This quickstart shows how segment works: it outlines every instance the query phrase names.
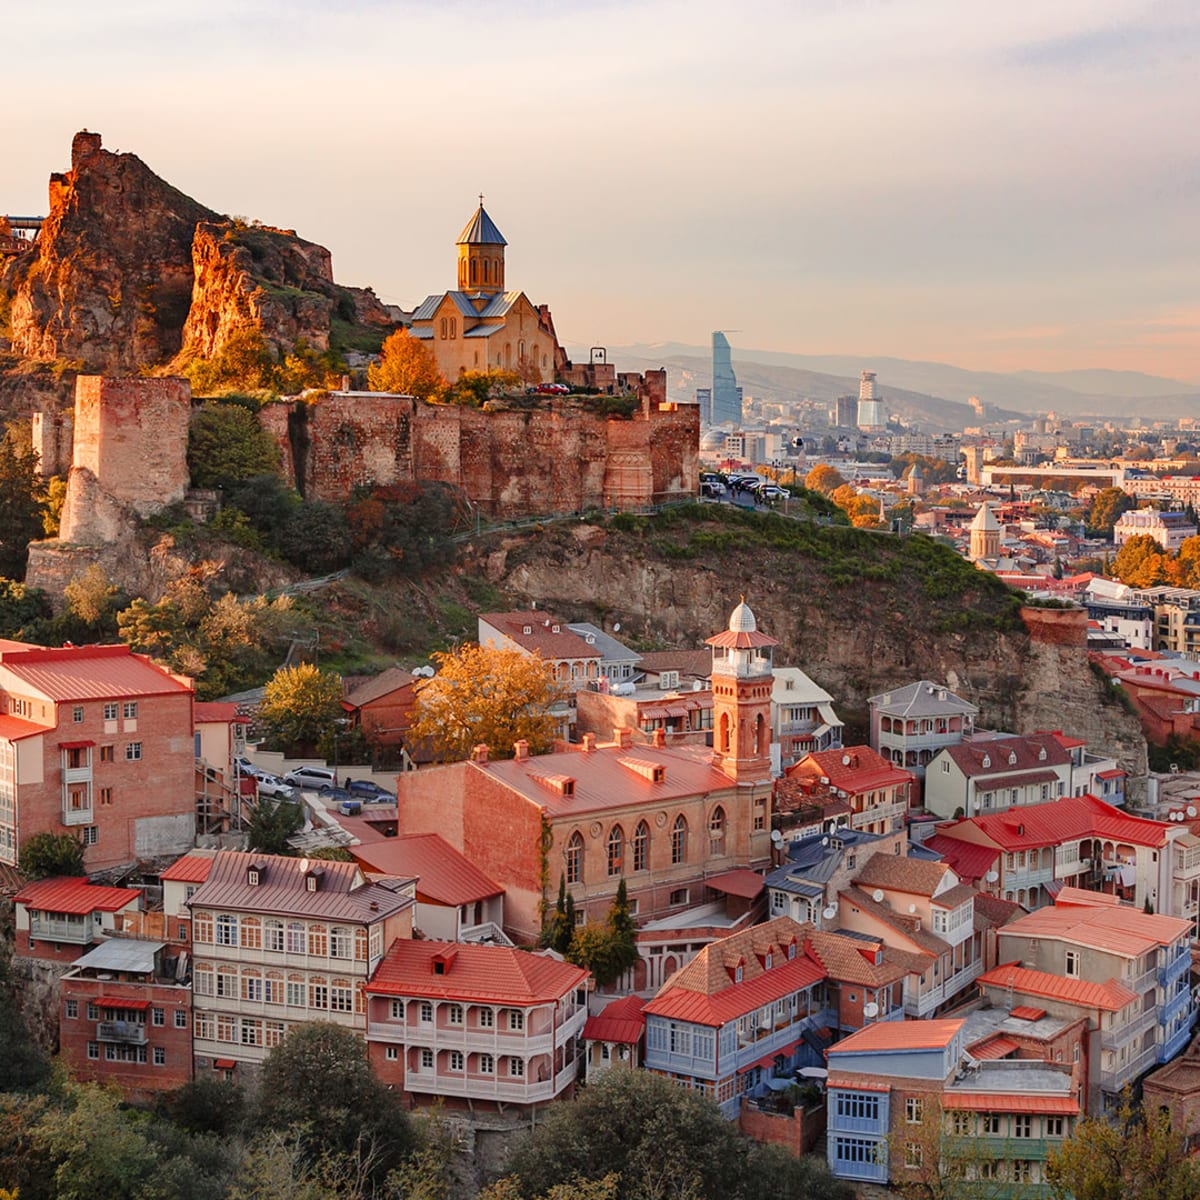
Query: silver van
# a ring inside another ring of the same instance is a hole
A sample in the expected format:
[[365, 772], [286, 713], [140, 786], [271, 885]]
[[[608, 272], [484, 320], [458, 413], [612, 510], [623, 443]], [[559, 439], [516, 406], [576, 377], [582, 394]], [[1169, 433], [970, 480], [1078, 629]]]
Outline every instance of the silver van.
[[335, 771], [331, 768], [315, 766], [302, 766], [287, 772], [284, 776], [284, 782], [299, 788], [318, 791], [335, 787], [337, 783]]

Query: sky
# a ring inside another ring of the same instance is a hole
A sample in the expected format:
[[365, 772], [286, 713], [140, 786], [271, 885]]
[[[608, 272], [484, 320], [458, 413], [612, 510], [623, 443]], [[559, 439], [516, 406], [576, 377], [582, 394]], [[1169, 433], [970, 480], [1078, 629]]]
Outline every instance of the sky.
[[561, 341], [574, 344], [707, 343], [712, 329], [729, 329], [735, 346], [815, 354], [889, 355], [988, 370], [1114, 368], [1200, 382], [1200, 7], [1192, 0], [747, 0], [575, 0], [245, 0], [59, 0], [44, 6], [5, 65], [7, 110], [0, 167], [0, 212], [42, 214], [49, 172], [68, 169], [71, 134], [84, 127], [102, 133], [106, 149], [134, 152], [165, 179], [214, 209], [288, 228], [331, 249], [336, 277], [406, 307], [455, 284], [455, 241], [479, 195], [507, 239], [507, 285], [551, 306]]

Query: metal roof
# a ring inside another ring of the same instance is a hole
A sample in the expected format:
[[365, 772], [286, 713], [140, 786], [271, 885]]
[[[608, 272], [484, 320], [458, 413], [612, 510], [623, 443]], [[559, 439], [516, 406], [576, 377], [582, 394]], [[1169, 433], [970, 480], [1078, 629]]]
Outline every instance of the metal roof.
[[977, 707], [953, 693], [943, 685], [927, 680], [920, 681], [868, 698], [871, 707], [892, 716], [917, 717], [952, 714], [962, 714], [977, 715]]
[[115, 912], [140, 901], [142, 890], [137, 888], [123, 888], [92, 885], [86, 878], [68, 877], [55, 877], [28, 884], [13, 898], [15, 903], [23, 905], [27, 910], [60, 913], [71, 915], [84, 915], [96, 912]]
[[146, 941], [132, 938], [112, 938], [101, 943], [94, 949], [77, 959], [73, 967], [146, 974], [154, 971], [156, 955], [164, 949], [166, 943]]
[[456, 242], [457, 245], [472, 244], [497, 245], [507, 245], [506, 240], [484, 208], [481, 202], [478, 208], [464, 227]]
[[418, 899], [451, 906], [457, 906], [503, 894], [504, 889], [488, 877], [437, 833], [403, 835], [349, 848], [350, 852], [366, 871], [415, 879]]
[[179, 678], [152, 664], [147, 656], [133, 654], [125, 644], [47, 649], [35, 648], [0, 653], [0, 685], [18, 693], [34, 693], [55, 701], [71, 701], [180, 693], [190, 695], [193, 689]]

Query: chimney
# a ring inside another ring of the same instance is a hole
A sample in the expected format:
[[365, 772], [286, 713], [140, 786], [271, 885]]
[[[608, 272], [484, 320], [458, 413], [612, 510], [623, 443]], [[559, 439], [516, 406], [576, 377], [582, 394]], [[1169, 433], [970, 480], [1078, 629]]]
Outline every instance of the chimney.
[[486, 764], [489, 760], [489, 746], [485, 743], [481, 743], [473, 746], [472, 757], [472, 761], [478, 763]]
[[523, 738], [514, 743], [514, 757], [516, 761], [521, 762], [527, 761], [529, 757], [529, 742]]
[[591, 753], [595, 750], [596, 744], [596, 735], [593, 733], [585, 733], [582, 737], [582, 748], [584, 753]]
[[664, 728], [658, 728], [653, 731], [653, 744], [655, 748], [665, 748], [666, 742], [666, 734]]
[[341, 391], [350, 391], [350, 376], [344, 373], [341, 377]]
[[627, 727], [622, 727], [614, 730], [616, 741], [618, 745], [621, 749], [630, 749], [632, 745], [633, 731]]

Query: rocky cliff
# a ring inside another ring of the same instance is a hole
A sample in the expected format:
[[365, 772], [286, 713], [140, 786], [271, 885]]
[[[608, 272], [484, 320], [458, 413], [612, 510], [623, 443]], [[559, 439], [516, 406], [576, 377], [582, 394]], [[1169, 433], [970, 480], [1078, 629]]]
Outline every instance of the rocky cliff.
[[20, 385], [0, 382], [0, 403], [32, 398], [50, 404], [59, 393], [58, 378], [30, 373], [32, 364], [56, 363], [59, 376], [76, 371], [128, 376], [176, 359], [206, 358], [219, 354], [235, 333], [250, 331], [280, 360], [301, 341], [320, 351], [379, 341], [392, 324], [389, 313], [370, 290], [343, 288], [334, 282], [329, 251], [290, 232], [228, 219], [171, 187], [134, 155], [103, 150], [100, 135], [84, 132], [74, 137], [70, 171], [50, 178], [49, 213], [32, 249], [8, 258], [0, 270], [0, 299], [8, 311], [10, 355], [0, 366], [25, 379]]

